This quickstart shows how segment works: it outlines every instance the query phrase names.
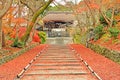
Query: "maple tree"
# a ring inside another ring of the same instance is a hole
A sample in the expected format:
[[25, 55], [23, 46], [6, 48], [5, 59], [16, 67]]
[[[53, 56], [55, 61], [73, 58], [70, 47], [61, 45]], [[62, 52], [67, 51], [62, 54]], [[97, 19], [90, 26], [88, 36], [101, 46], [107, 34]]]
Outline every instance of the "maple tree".
[[1, 3], [0, 6], [0, 49], [3, 48], [1, 47], [5, 45], [4, 38], [4, 32], [2, 30], [2, 18], [8, 10], [10, 7], [12, 3], [12, 0], [1, 0], [0, 3]]
[[44, 12], [44, 11], [49, 5], [53, 0], [49, 0], [48, 2], [38, 9], [36, 13], [34, 13], [33, 17], [30, 24], [29, 23], [29, 27], [28, 27], [26, 32], [24, 36], [22, 37], [21, 41], [26, 43], [27, 39], [28, 40], [30, 33], [30, 32], [32, 29], [39, 15]]
[[[116, 9], [120, 8], [119, 4], [120, 6], [120, 0], [104, 0], [98, 1], [92, 0], [97, 3], [99, 3], [97, 4], [101, 7], [99, 9], [100, 15], [102, 15], [109, 27], [112, 27], [113, 23], [115, 10], [118, 10]], [[110, 12], [110, 16], [106, 16], [108, 15], [106, 14], [108, 11], [112, 11]]]
[[[35, 11], [33, 11], [33, 14], [31, 20], [30, 18], [30, 23], [28, 25], [25, 33], [20, 39], [16, 39], [19, 37], [15, 37], [17, 38], [14, 40], [18, 42], [13, 42], [13, 44], [16, 43], [18, 43], [18, 46], [25, 45], [26, 45], [27, 40], [28, 41], [31, 31], [35, 24], [40, 14], [42, 14], [44, 11], [49, 5], [53, 0], [48, 0], [50, 1], [44, 2], [46, 3], [39, 6], [39, 7], [31, 9], [33, 8], [29, 6], [27, 2], [26, 4], [27, 0], [20, 0], [22, 4], [23, 4], [29, 8], [31, 10], [35, 9]], [[28, 2], [30, 2], [29, 0]], [[35, 3], [35, 5], [36, 5], [36, 4]], [[19, 45], [19, 43], [20, 43], [20, 44]], [[22, 44], [21, 45], [21, 43], [22, 43]]]

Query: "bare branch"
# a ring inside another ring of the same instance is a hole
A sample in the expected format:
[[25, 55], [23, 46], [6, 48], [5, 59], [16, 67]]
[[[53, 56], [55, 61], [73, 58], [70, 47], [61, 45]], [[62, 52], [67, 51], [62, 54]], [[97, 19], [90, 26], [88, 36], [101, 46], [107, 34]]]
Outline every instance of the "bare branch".
[[23, 4], [29, 8], [32, 12], [33, 15], [34, 13], [34, 12], [32, 8], [28, 6], [29, 5], [25, 3], [21, 0], [20, 0], [21, 4]]
[[[2, 18], [9, 9], [12, 4], [12, 1], [14, 0], [7, 0], [7, 2], [5, 2], [3, 7], [1, 11], [0, 9], [0, 18]], [[0, 0], [0, 2], [1, 2], [1, 1]]]

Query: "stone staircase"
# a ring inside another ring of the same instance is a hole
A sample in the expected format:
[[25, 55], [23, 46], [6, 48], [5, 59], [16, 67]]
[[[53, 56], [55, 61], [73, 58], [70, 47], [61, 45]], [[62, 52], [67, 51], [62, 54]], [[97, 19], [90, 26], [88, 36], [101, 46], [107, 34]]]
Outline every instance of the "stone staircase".
[[71, 37], [48, 37], [46, 41], [46, 44], [55, 44], [59, 45], [72, 44], [73, 42]]
[[83, 62], [77, 59], [75, 53], [66, 46], [64, 45], [50, 45], [47, 50], [46, 50], [42, 53], [41, 54], [36, 60], [36, 61], [32, 63], [32, 64], [29, 68], [23, 75], [20, 79], [14, 79], [17, 80], [99, 80], [93, 75], [92, 74], [83, 63]]

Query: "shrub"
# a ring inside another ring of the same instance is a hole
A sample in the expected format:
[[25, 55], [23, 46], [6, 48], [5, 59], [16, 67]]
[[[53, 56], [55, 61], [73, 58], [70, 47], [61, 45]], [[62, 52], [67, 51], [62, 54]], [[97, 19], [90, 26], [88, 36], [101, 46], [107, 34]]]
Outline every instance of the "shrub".
[[41, 31], [39, 32], [38, 33], [39, 38], [40, 36], [41, 42], [42, 44], [46, 42], [46, 33], [42, 31]]
[[104, 34], [103, 27], [104, 29], [103, 25], [98, 25], [100, 26], [95, 27], [94, 31], [95, 35], [94, 40], [97, 40], [101, 38], [101, 36]]
[[82, 32], [82, 34], [78, 33], [74, 34], [73, 37], [73, 42], [77, 44], [86, 44], [86, 39], [88, 34], [88, 30], [87, 32]]
[[[102, 15], [100, 17], [100, 23], [104, 25], [105, 26], [109, 25], [108, 24]], [[107, 10], [105, 14], [107, 16], [105, 17], [111, 18], [112, 14], [111, 10]]]
[[117, 38], [118, 34], [119, 36], [120, 30], [118, 28], [114, 27], [110, 27], [109, 30], [109, 31], [111, 35], [111, 37]]
[[37, 42], [41, 43], [41, 41], [40, 37], [39, 37], [37, 32], [35, 32], [32, 39], [33, 42]]
[[105, 42], [109, 41], [111, 38], [111, 37], [110, 33], [106, 32], [108, 33], [103, 34], [101, 38], [102, 41]]
[[109, 25], [108, 24], [102, 15], [100, 17], [100, 23], [104, 25], [105, 26]]
[[[100, 17], [100, 23], [104, 25], [105, 26], [109, 25], [108, 24], [102, 15]], [[111, 19], [112, 15], [112, 11], [111, 10], [107, 10], [106, 14], [105, 12], [106, 16], [107, 17]], [[112, 23], [113, 26], [117, 24], [117, 21], [114, 19]]]
[[80, 43], [80, 35], [79, 34], [75, 34], [73, 37], [74, 44], [75, 43]]
[[17, 36], [11, 46], [14, 47], [19, 47], [20, 48], [24, 46], [24, 43], [19, 41], [18, 42], [18, 38]]

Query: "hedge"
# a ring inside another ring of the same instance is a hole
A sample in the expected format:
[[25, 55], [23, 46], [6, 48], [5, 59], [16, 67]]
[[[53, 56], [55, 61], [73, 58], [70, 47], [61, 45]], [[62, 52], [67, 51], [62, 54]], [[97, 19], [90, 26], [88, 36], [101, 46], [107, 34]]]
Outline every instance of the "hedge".
[[88, 46], [90, 48], [96, 52], [106, 57], [107, 58], [108, 58], [114, 61], [115, 62], [119, 63], [120, 65], [120, 52], [113, 50], [111, 50], [102, 46], [95, 44], [89, 43]]
[[30, 46], [24, 48], [16, 52], [15, 52], [11, 55], [7, 55], [1, 58], [0, 59], [0, 65], [9, 61], [19, 56], [25, 52], [38, 45], [38, 43], [34, 44]]

